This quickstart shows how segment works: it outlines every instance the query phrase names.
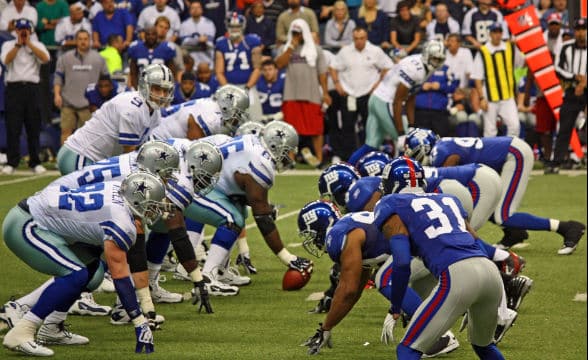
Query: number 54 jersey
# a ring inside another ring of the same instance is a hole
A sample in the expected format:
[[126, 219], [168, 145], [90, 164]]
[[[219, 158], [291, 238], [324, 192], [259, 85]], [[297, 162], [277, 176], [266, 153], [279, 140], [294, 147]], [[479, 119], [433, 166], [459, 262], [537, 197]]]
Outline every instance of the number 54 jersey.
[[438, 278], [443, 271], [450, 265], [460, 260], [471, 257], [483, 257], [487, 256], [480, 249], [472, 235], [466, 229], [464, 218], [468, 216], [457, 198], [447, 194], [430, 194], [426, 193], [408, 194], [393, 194], [383, 197], [377, 204], [375, 210], [375, 223], [378, 229], [393, 215], [398, 215], [408, 230], [412, 255], [421, 257], [427, 268]]
[[103, 242], [108, 239], [113, 239], [121, 249], [126, 251], [134, 244], [136, 237], [136, 229], [133, 217], [130, 211], [119, 194], [120, 182], [105, 182], [85, 185], [77, 189], [70, 189], [60, 186], [49, 186], [40, 192], [31, 197], [27, 201], [31, 214], [40, 227], [61, 236], [70, 244], [79, 242], [94, 246], [103, 246]]

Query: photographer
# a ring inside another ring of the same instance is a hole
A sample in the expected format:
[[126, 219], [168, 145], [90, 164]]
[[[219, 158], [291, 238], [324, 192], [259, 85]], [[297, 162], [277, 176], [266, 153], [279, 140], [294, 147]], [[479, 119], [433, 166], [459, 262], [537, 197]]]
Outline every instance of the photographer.
[[0, 59], [6, 67], [6, 88], [5, 92], [7, 140], [7, 148], [8, 161], [2, 172], [6, 174], [12, 174], [20, 161], [19, 143], [23, 122], [26, 130], [29, 158], [29, 166], [36, 175], [47, 171], [41, 164], [38, 155], [41, 124], [39, 104], [29, 99], [39, 99], [39, 74], [41, 65], [49, 61], [49, 53], [43, 44], [31, 38], [33, 24], [29, 19], [21, 18], [16, 21], [15, 25], [17, 39], [4, 42], [1, 49]]

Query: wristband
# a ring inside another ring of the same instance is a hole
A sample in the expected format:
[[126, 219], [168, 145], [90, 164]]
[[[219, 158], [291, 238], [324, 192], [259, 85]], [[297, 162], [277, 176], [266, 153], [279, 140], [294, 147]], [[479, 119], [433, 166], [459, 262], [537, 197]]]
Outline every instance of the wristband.
[[141, 315], [132, 320], [134, 326], [137, 327], [142, 325], [142, 324], [146, 322], [145, 316]]
[[130, 318], [134, 319], [142, 315], [137, 299], [135, 292], [135, 289], [132, 283], [130, 276], [119, 279], [113, 279], [116, 291], [123, 306]]

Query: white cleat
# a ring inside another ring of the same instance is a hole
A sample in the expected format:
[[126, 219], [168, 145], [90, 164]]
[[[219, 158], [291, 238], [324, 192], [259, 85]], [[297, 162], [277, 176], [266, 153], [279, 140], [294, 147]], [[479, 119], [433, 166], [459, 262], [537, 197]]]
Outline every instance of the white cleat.
[[9, 328], [13, 328], [16, 323], [25, 315], [25, 313], [29, 311], [29, 307], [26, 305], [21, 305], [14, 301], [8, 301], [0, 310], [0, 319], [4, 321], [8, 324]]
[[47, 345], [51, 344], [60, 345], [84, 345], [89, 343], [89, 339], [83, 336], [76, 334], [70, 332], [64, 324], [64, 321], [59, 323], [44, 323], [40, 328], [37, 334], [37, 339], [38, 343]]
[[106, 306], [102, 305], [96, 303], [93, 297], [92, 293], [82, 293], [80, 298], [71, 306], [68, 312], [69, 314], [76, 315], [104, 316], [109, 315], [112, 309], [110, 306]]
[[239, 294], [239, 288], [235, 286], [228, 285], [224, 283], [218, 281], [210, 274], [203, 274], [203, 278], [205, 282], [206, 288], [210, 296], [234, 296]]
[[157, 303], [179, 303], [183, 301], [183, 298], [182, 294], [170, 292], [163, 288], [159, 284], [159, 274], [155, 280], [149, 280], [149, 286], [151, 293], [152, 300]]
[[34, 340], [36, 329], [36, 325], [32, 322], [25, 319], [22, 319], [15, 324], [15, 327], [8, 331], [4, 337], [3, 342], [3, 346], [13, 351], [23, 353], [32, 356], [51, 356], [55, 353], [50, 349], [39, 344]]
[[451, 352], [458, 348], [460, 344], [459, 343], [455, 336], [451, 331], [447, 331], [426, 353], [423, 353], [422, 358], [430, 358], [434, 357]]
[[53, 350], [36, 343], [35, 341], [26, 341], [13, 347], [7, 346], [5, 343], [4, 346], [13, 351], [22, 353], [26, 355], [31, 356], [46, 357], [53, 356], [54, 354]]
[[114, 293], [116, 292], [115, 286], [110, 273], [106, 272], [104, 275], [104, 279], [103, 280], [99, 286], [95, 291], [97, 292]]
[[228, 285], [237, 286], [245, 286], [251, 284], [251, 278], [246, 276], [241, 276], [238, 270], [234, 267], [228, 267], [221, 273], [220, 270], [216, 278], [218, 281]]
[[507, 309], [507, 317], [503, 319], [499, 319], [496, 329], [494, 339], [494, 343], [497, 344], [501, 341], [506, 333], [512, 326], [517, 318], [518, 314], [517, 312], [511, 309]]

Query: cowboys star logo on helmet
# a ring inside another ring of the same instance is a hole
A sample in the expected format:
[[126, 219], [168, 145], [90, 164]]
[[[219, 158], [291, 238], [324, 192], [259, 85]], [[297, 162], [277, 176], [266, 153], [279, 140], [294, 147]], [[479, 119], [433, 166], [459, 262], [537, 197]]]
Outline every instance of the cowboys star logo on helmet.
[[145, 181], [142, 181], [138, 182], [134, 182], [135, 187], [134, 194], [138, 193], [141, 194], [142, 197], [145, 198], [147, 197], [147, 191], [152, 189], [147, 185], [146, 185]]

